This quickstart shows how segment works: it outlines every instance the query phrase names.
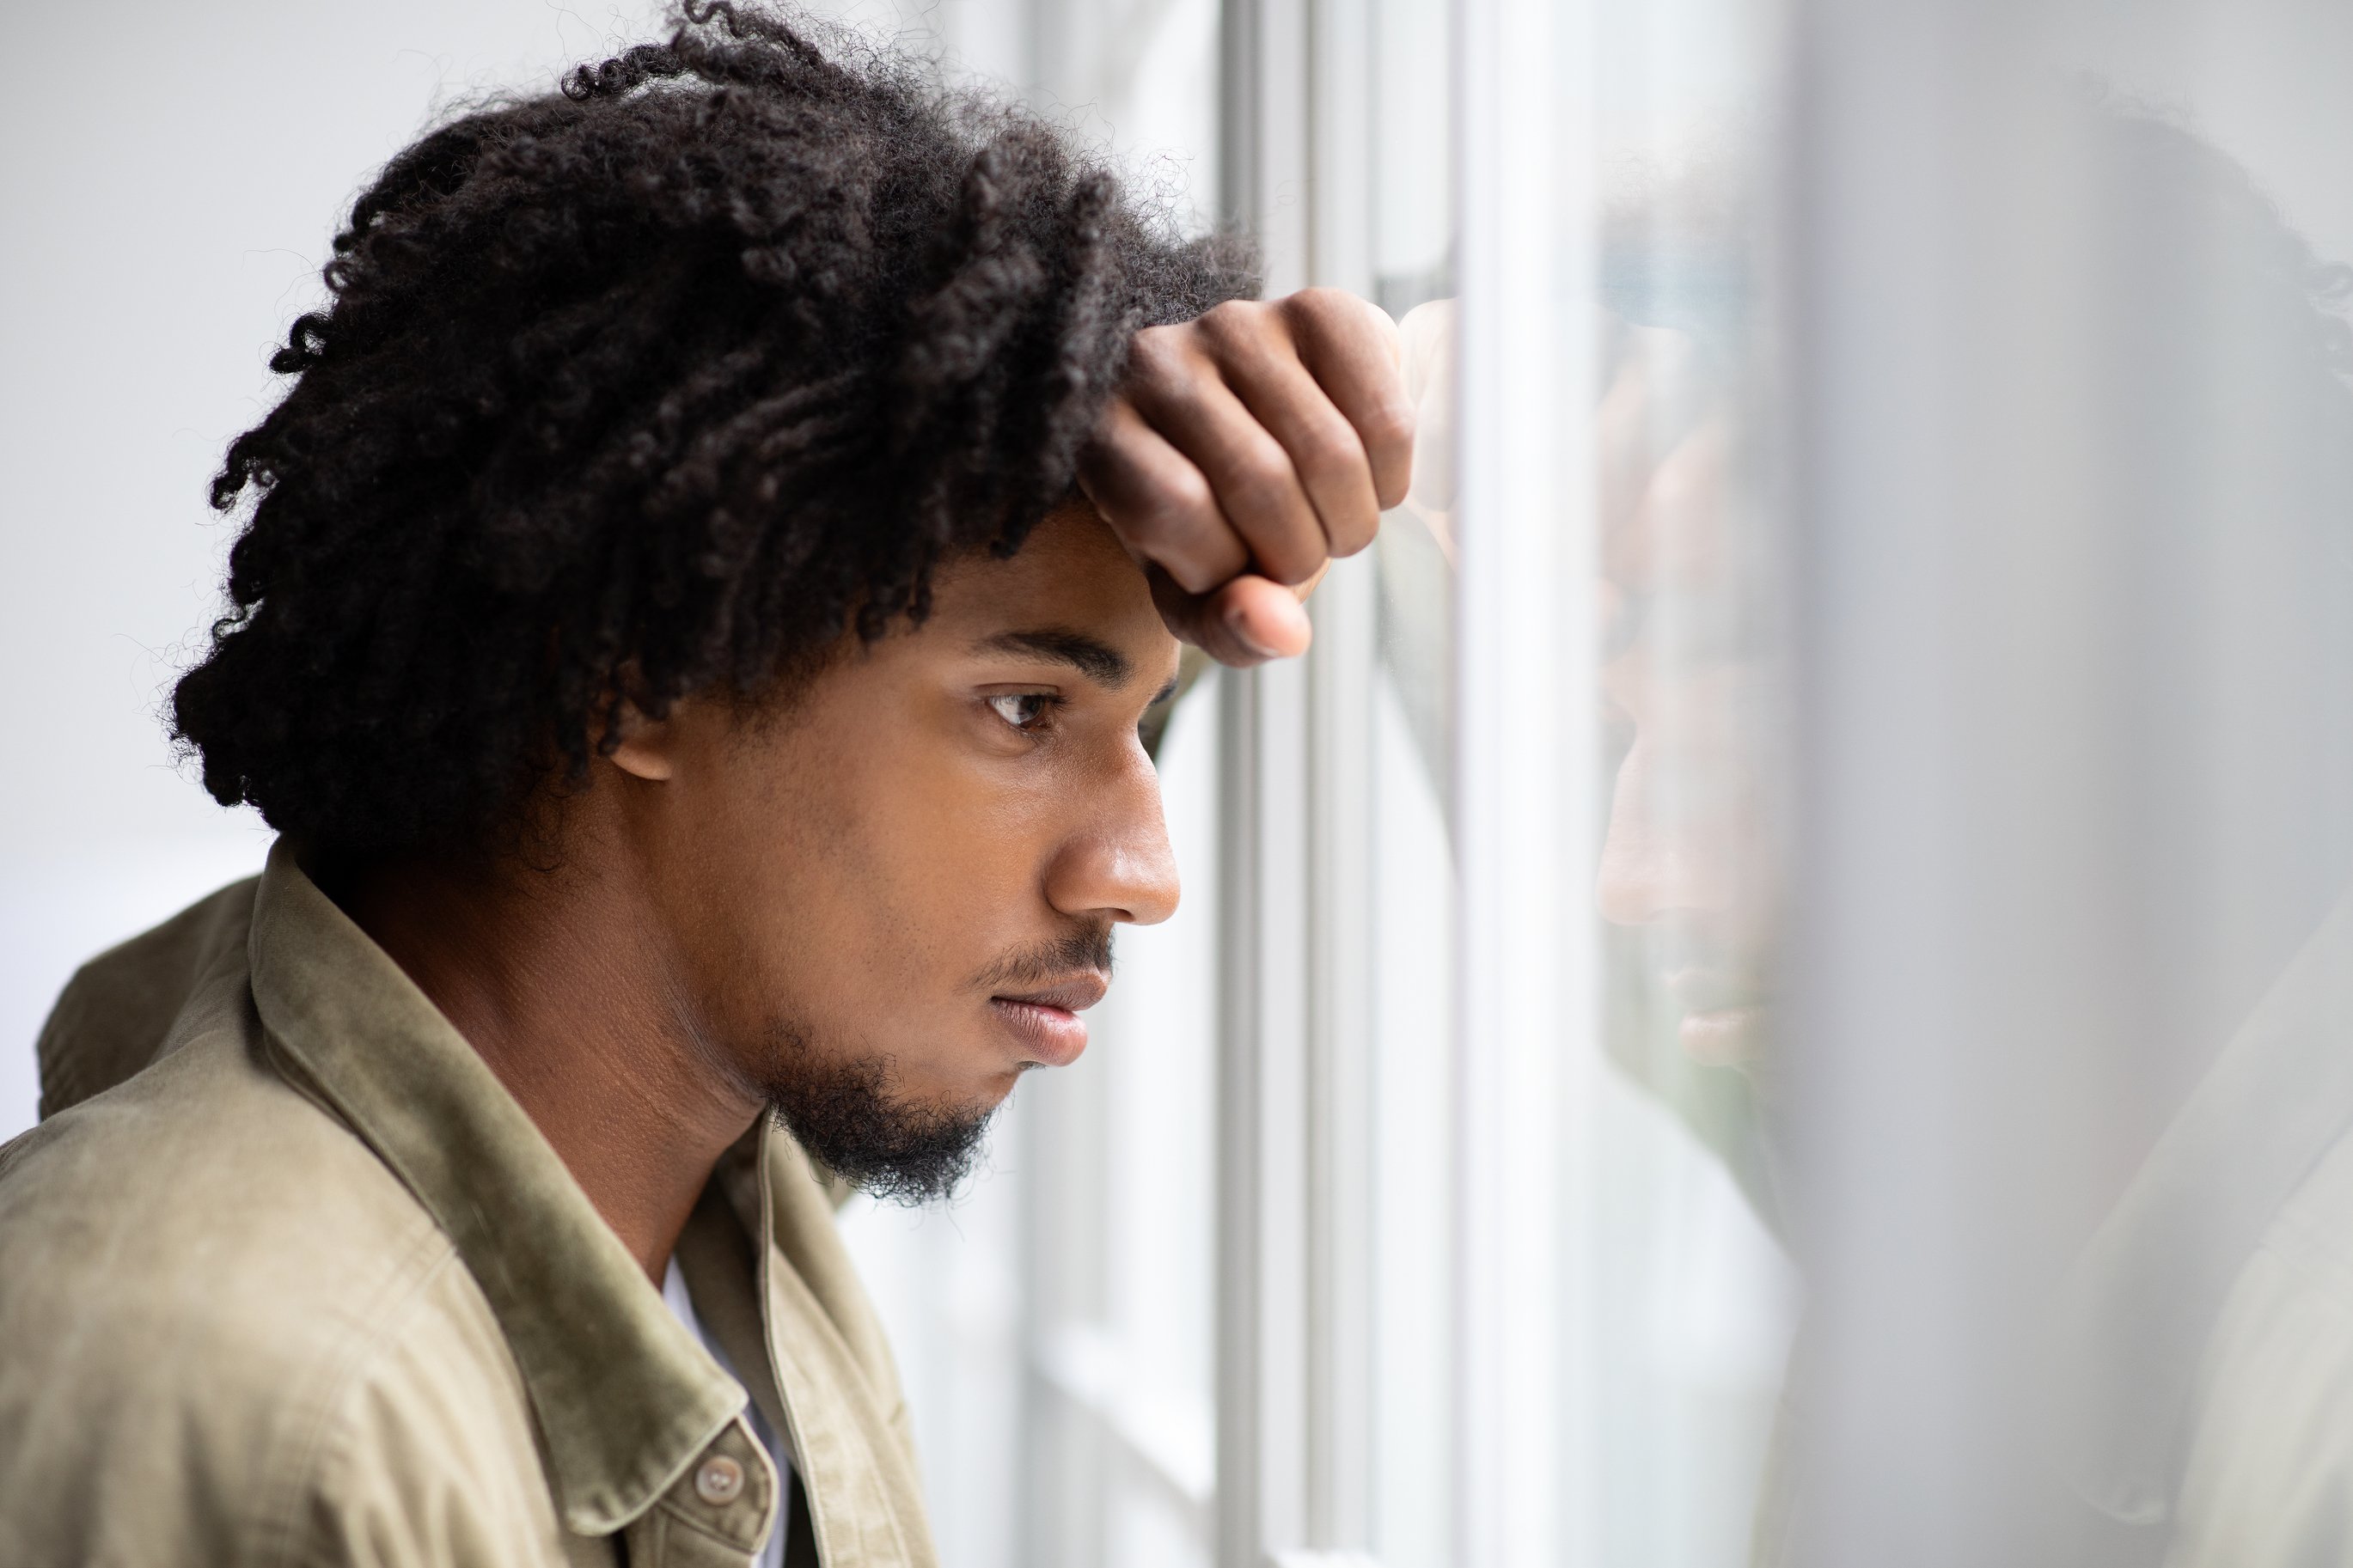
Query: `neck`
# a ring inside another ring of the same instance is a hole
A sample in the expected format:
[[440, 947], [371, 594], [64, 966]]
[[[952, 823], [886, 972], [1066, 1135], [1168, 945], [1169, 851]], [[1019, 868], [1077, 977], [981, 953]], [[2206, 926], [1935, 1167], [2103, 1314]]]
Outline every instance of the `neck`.
[[602, 1217], [657, 1284], [715, 1163], [761, 1113], [758, 1099], [726, 1074], [681, 1007], [668, 957], [648, 935], [642, 903], [614, 880], [565, 868], [543, 873], [506, 862], [467, 869], [435, 861], [370, 868], [338, 893], [346, 912], [385, 950], [474, 1048], [548, 1141]]

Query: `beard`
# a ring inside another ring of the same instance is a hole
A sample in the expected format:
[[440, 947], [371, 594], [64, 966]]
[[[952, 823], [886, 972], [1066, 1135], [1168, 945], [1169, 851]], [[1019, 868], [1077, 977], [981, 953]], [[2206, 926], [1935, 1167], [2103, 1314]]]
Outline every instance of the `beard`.
[[995, 1107], [952, 1109], [913, 1102], [895, 1091], [889, 1056], [831, 1059], [813, 1047], [805, 1033], [781, 1026], [772, 1059], [777, 1068], [765, 1086], [769, 1114], [825, 1172], [879, 1199], [913, 1206], [953, 1196], [978, 1159]]
[[[763, 1087], [770, 1115], [826, 1172], [871, 1196], [913, 1207], [953, 1196], [976, 1163], [997, 1106], [944, 1108], [909, 1100], [894, 1088], [892, 1058], [886, 1052], [854, 1057], [820, 1051], [806, 1028], [781, 1022], [771, 1026], [770, 1072]], [[1113, 966], [1113, 930], [1109, 921], [1084, 923], [1035, 948], [1004, 957], [976, 978], [976, 987], [988, 991], [1055, 983], [1079, 970], [1110, 973]]]

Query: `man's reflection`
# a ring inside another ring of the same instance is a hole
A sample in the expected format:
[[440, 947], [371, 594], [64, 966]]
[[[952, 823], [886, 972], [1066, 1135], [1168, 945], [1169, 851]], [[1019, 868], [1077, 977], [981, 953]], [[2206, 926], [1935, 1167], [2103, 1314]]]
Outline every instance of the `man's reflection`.
[[1618, 333], [1620, 366], [1601, 405], [1603, 719], [1617, 764], [1599, 877], [1599, 910], [1609, 921], [1646, 933], [1651, 967], [1673, 1006], [1681, 1046], [1695, 1061], [1725, 1067], [1755, 1063], [1765, 1030], [1779, 887], [1769, 744], [1778, 731], [1778, 662], [1757, 624], [1758, 552], [1736, 536], [1742, 525], [1758, 526], [1727, 494], [1735, 430], [1700, 344], [1672, 330], [1629, 328]]
[[[1618, 1066], [1668, 1104], [1724, 1162], [1767, 1226], [1780, 1230], [1786, 1219], [1762, 1131], [1755, 1087], [1769, 1076], [1768, 1050], [1783, 879], [1780, 749], [1787, 731], [1775, 539], [1754, 473], [1753, 439], [1733, 395], [1732, 334], [1632, 324], [1613, 314], [1604, 330], [1607, 384], [1599, 409], [1600, 709], [1605, 754], [1613, 771], [1596, 895], [1609, 931], [1606, 1046]], [[1665, 301], [1658, 313], [1671, 319], [1707, 315]]]
[[[2094, 1032], [2137, 1053], [2110, 1062], [2087, 1040], [2084, 1061], [2115, 1076], [2112, 1114], [2082, 1130], [2083, 1171], [2049, 1173], [2046, 1205], [2079, 1252], [2069, 1295], [2067, 1393], [2089, 1397], [2065, 1479], [2124, 1533], [2090, 1551], [2197, 1565], [2353, 1561], [2353, 1070], [2335, 1066], [2353, 992], [2353, 913], [2322, 922], [2342, 889], [2353, 757], [2353, 338], [2340, 314], [2353, 274], [2319, 265], [2240, 169], [2172, 123], [2078, 103], [2062, 113], [2111, 213], [2081, 227], [2083, 276], [2103, 279], [2075, 323], [2088, 410], [2066, 434], [2104, 484], [2080, 518], [2083, 537], [2051, 547], [2114, 549], [2113, 603], [2085, 611], [2085, 647], [2129, 661], [2105, 689], [2134, 689], [2132, 711], [2078, 715], [2106, 732], [2110, 817], [2079, 825], [2121, 874], [2104, 893], [2137, 973]], [[1785, 879], [1785, 647], [1767, 509], [1720, 343], [1662, 326], [1620, 326], [1601, 410], [1603, 714], [1616, 760], [1596, 896], [1626, 952], [1611, 1052], [1698, 1124], [1777, 1226], [1790, 1218], [1753, 1169], [1754, 1104], [1695, 1114], [1689, 1100], [1711, 1078], [1661, 1068], [1654, 1048], [1666, 1037], [1699, 1068], [1740, 1068], [1778, 1121], [1777, 1058], [1803, 1042], [1775, 1040], [1775, 977]], [[1987, 605], [1986, 641], [2001, 646], [2000, 605]], [[2016, 367], [2021, 386], [2052, 373], [2040, 363]]]

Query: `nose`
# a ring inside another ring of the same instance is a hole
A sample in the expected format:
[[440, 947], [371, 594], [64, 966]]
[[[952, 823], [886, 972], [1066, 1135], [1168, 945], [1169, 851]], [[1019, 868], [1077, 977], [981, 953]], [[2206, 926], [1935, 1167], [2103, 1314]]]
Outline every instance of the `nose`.
[[1645, 832], [1641, 824], [1629, 821], [1620, 789], [1609, 825], [1597, 879], [1596, 900], [1599, 914], [1611, 923], [1629, 926], [1647, 924], [1661, 918], [1672, 905], [1663, 895], [1661, 857], [1654, 837]]
[[1611, 923], [1630, 926], [1651, 924], [1673, 915], [1717, 912], [1727, 901], [1722, 853], [1713, 853], [1686, 828], [1679, 830], [1662, 812], [1646, 745], [1639, 739], [1619, 771], [1597, 879], [1596, 901], [1599, 914]]
[[1082, 919], [1146, 925], [1160, 923], [1176, 912], [1180, 894], [1177, 868], [1166, 831], [1157, 777], [1139, 750], [1134, 765], [1124, 769], [1116, 784], [1101, 797], [1102, 806], [1060, 846], [1048, 865], [1045, 892], [1050, 902], [1060, 912]]

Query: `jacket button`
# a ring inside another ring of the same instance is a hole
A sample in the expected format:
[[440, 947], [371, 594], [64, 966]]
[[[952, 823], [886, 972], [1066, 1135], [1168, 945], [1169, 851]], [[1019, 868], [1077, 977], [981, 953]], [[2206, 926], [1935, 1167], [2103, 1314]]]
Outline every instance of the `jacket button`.
[[744, 1470], [738, 1461], [723, 1455], [707, 1458], [698, 1468], [694, 1479], [695, 1491], [703, 1501], [713, 1506], [723, 1506], [733, 1501], [741, 1494], [744, 1481]]

